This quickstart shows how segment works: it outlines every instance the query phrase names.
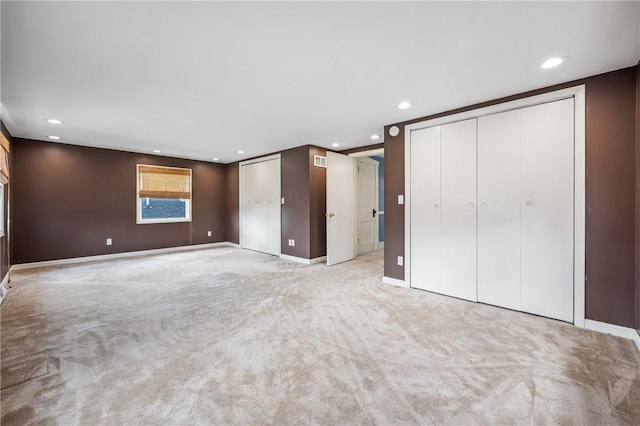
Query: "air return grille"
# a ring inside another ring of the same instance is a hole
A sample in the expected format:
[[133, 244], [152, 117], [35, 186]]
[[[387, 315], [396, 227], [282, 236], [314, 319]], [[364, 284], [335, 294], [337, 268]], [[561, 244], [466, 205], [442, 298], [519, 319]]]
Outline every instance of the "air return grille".
[[326, 156], [314, 155], [314, 166], [326, 168], [327, 166], [327, 158]]

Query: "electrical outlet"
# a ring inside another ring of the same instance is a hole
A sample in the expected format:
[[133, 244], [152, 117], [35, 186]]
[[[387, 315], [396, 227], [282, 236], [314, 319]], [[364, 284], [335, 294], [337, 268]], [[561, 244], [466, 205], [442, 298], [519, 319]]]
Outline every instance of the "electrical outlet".
[[397, 262], [398, 266], [403, 266], [403, 256], [398, 256], [397, 258]]
[[295, 246], [295, 240], [293, 239], [289, 240], [291, 241], [291, 245], [290, 243], [291, 246]]
[[106, 240], [106, 244], [107, 246], [111, 246], [112, 244], [112, 238], [107, 238]]
[[212, 236], [212, 231], [208, 231], [207, 236], [210, 237]]
[[285, 198], [283, 197], [281, 197], [281, 204], [284, 205], [285, 203]]

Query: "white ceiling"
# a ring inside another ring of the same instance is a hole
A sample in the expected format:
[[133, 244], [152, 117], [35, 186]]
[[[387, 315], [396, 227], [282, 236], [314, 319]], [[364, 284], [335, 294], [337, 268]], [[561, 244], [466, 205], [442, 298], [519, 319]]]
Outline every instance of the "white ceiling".
[[[380, 142], [369, 140], [372, 133], [382, 134], [383, 125], [634, 65], [640, 60], [640, 2], [537, 3], [387, 2], [270, 2], [260, 3], [238, 2], [2, 2], [1, 96], [3, 119], [14, 136], [42, 140], [53, 134], [61, 136], [61, 142], [143, 152], [159, 149], [163, 155], [229, 162], [308, 143], [329, 148], [336, 141], [345, 149]], [[541, 70], [540, 63], [557, 54], [571, 58], [557, 69]], [[407, 99], [414, 105], [410, 110], [398, 110], [396, 104]], [[47, 117], [63, 120], [62, 127], [46, 123]]]

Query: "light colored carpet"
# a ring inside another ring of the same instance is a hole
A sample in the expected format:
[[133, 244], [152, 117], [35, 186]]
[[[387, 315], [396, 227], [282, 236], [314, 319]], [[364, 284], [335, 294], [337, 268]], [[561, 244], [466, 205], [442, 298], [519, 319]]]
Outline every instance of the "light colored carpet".
[[382, 253], [367, 254], [355, 261], [332, 267], [295, 264], [269, 256], [231, 248], [213, 249], [19, 272], [13, 275], [12, 288], [1, 308], [1, 372], [2, 424], [381, 424], [640, 424], [640, 355], [633, 342], [533, 316], [381, 283]]

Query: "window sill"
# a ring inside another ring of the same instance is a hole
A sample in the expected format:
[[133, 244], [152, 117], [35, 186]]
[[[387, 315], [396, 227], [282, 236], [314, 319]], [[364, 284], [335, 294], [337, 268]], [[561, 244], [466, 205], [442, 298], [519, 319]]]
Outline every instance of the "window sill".
[[152, 219], [144, 220], [138, 219], [135, 224], [149, 224], [170, 223], [184, 223], [193, 221], [190, 218], [186, 219]]

